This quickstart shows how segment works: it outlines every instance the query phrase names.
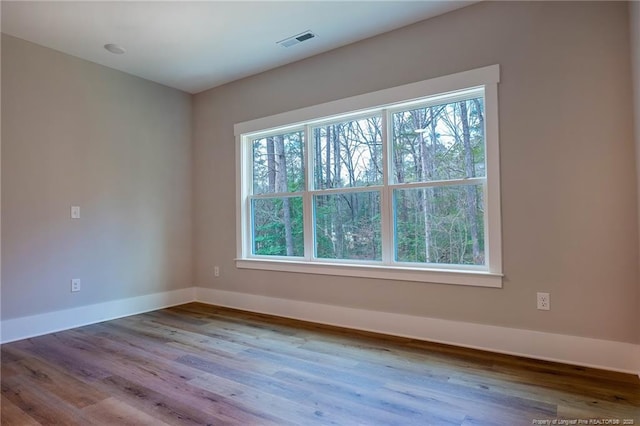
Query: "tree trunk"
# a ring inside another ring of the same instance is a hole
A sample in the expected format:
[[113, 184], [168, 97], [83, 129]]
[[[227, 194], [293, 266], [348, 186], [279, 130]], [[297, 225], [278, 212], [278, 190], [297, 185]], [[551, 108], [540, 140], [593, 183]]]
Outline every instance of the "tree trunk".
[[332, 180], [331, 165], [332, 133], [331, 131], [332, 127], [327, 125], [326, 130], [326, 158], [325, 167], [326, 171], [325, 176], [326, 180], [326, 184], [325, 188], [332, 188]]
[[478, 114], [479, 123], [479, 127], [484, 135], [484, 118], [482, 105], [479, 99], [473, 99], [473, 103], [477, 114]]
[[[437, 116], [441, 110], [435, 113], [434, 107], [429, 107], [429, 137], [430, 145], [428, 147], [421, 134], [424, 149], [422, 157], [423, 176], [425, 180], [430, 179], [435, 175], [433, 159], [437, 145]], [[424, 204], [423, 214], [425, 225], [424, 229], [425, 245], [425, 252], [426, 262], [434, 262], [433, 256], [432, 227], [431, 218], [433, 210], [433, 198], [430, 189], [423, 189]]]
[[[334, 228], [336, 239], [336, 258], [344, 258], [345, 250], [345, 246], [343, 224], [343, 214], [342, 204], [338, 196], [334, 196], [336, 201], [335, 206]], [[341, 167], [340, 144], [340, 137], [338, 129], [338, 125], [334, 125], [333, 128], [331, 143], [329, 146], [333, 148], [333, 159], [334, 163], [333, 172], [332, 187], [337, 188], [342, 186], [340, 181]]]
[[[475, 186], [470, 185], [466, 187], [466, 220], [469, 225], [472, 243], [472, 253], [474, 265], [480, 263], [480, 253], [478, 237], [478, 226], [476, 217], [477, 207], [477, 200]], [[466, 101], [459, 102], [463, 134], [464, 156], [466, 177], [471, 178], [475, 177], [475, 173], [470, 134], [468, 110]]]
[[[284, 193], [288, 192], [287, 173], [286, 161], [283, 136], [276, 136], [275, 139], [274, 147], [276, 162], [276, 191]], [[285, 232], [285, 243], [287, 256], [293, 256], [293, 244], [292, 227], [289, 202], [289, 197], [283, 197], [283, 217]]]
[[341, 166], [340, 143], [340, 137], [338, 125], [335, 125], [333, 135], [332, 134], [333, 141], [332, 145], [333, 147], [334, 169], [333, 178], [334, 188], [342, 187], [341, 180]]
[[268, 192], [272, 193], [276, 191], [275, 187], [276, 177], [276, 169], [274, 149], [274, 142], [272, 136], [267, 139], [267, 155], [268, 177]]

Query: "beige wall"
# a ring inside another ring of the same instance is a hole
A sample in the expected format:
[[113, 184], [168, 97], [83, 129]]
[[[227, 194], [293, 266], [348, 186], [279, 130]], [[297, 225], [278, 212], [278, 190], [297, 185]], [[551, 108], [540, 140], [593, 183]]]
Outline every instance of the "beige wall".
[[[2, 319], [17, 317], [192, 286], [191, 193], [191, 97], [187, 94], [8, 36], [2, 35]], [[70, 278], [82, 278], [82, 292], [70, 294]], [[81, 205], [81, 220], [70, 220], [70, 205]]]
[[[485, 2], [195, 95], [194, 99], [194, 168], [195, 284], [203, 287], [367, 309], [514, 327], [629, 342], [639, 342], [638, 242], [631, 81], [629, 55], [629, 24], [627, 3]], [[496, 63], [501, 65], [502, 76], [499, 89], [503, 216], [504, 288], [498, 289], [243, 270], [234, 267], [236, 214], [233, 124], [327, 101]], [[536, 311], [535, 292], [550, 291], [552, 311]], [[221, 277], [213, 278], [213, 264], [221, 265]]]

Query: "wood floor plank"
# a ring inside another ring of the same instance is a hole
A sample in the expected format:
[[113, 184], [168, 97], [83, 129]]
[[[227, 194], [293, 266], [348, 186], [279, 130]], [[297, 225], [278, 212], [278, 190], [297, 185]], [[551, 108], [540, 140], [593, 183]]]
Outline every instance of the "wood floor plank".
[[[561, 400], [561, 406], [570, 411], [583, 412], [588, 412], [593, 409], [592, 399], [598, 400], [598, 411], [620, 412], [620, 416], [630, 410], [640, 414], [640, 392], [629, 383], [614, 383], [611, 387], [598, 385], [591, 379], [590, 383], [585, 383], [585, 379], [575, 380], [554, 380], [552, 384], [527, 372], [505, 374], [501, 372], [491, 371], [478, 374], [467, 372], [463, 375], [452, 376], [451, 382], [493, 391], [523, 397], [530, 397], [534, 395], [537, 400], [550, 404], [557, 404]], [[539, 392], [542, 388], [545, 392]], [[576, 386], [577, 382], [581, 386]]]
[[99, 391], [94, 387], [56, 369], [49, 364], [37, 359], [23, 359], [12, 364], [15, 371], [22, 375], [22, 377], [27, 377], [39, 388], [45, 390], [71, 405], [80, 408], [100, 402], [109, 396]]
[[195, 379], [189, 381], [190, 385], [194, 386], [214, 392], [224, 396], [231, 400], [237, 401], [239, 405], [249, 406], [272, 413], [287, 412], [287, 419], [296, 425], [335, 424], [339, 424], [318, 416], [317, 408], [301, 402], [295, 399], [289, 399], [263, 389], [258, 385], [252, 386], [211, 374], [205, 373]]
[[156, 355], [146, 350], [133, 347], [129, 345], [124, 345], [120, 342], [100, 336], [86, 335], [78, 330], [71, 330], [63, 336], [58, 336], [61, 343], [81, 348], [88, 357], [86, 361], [88, 365], [99, 366], [113, 374], [121, 374], [126, 371], [126, 374], [132, 377], [150, 378], [161, 377], [165, 380], [177, 382], [192, 378], [196, 372], [188, 368], [184, 368], [168, 359]]
[[84, 381], [94, 381], [109, 377], [111, 373], [99, 366], [87, 361], [82, 348], [69, 347], [61, 343], [55, 333], [24, 341], [15, 342], [16, 347], [21, 349], [41, 360], [50, 362], [67, 372], [67, 373]]
[[[598, 401], [592, 401], [586, 404], [578, 404], [574, 405], [562, 404], [558, 406], [558, 416], [565, 419], [617, 419], [635, 419], [634, 425], [639, 424], [637, 419], [640, 417], [640, 407], [636, 406], [634, 407], [626, 405], [614, 404]], [[621, 420], [620, 424], [624, 424]]]
[[101, 383], [102, 388], [120, 399], [133, 402], [134, 407], [142, 411], [151, 416], [171, 425], [211, 425], [215, 424], [230, 425], [234, 423], [228, 419], [214, 416], [202, 410], [174, 400], [172, 395], [163, 394], [143, 385], [137, 384], [119, 376], [112, 376], [104, 379]]
[[198, 303], [188, 304], [2, 345], [1, 354], [2, 425], [199, 425], [406, 425], [507, 426], [532, 425], [534, 420], [570, 420], [611, 419], [640, 425], [640, 380], [635, 376], [499, 354], [297, 321]]
[[141, 330], [148, 336], [159, 338], [168, 336], [172, 337], [164, 343], [172, 344], [176, 343], [193, 348], [195, 350], [200, 350], [204, 348], [214, 351], [221, 355], [233, 358], [236, 353], [245, 349], [245, 346], [235, 344], [226, 340], [217, 338], [219, 336], [212, 336], [190, 331], [186, 326], [182, 328], [169, 325], [156, 321], [136, 321], [138, 322], [126, 324], [133, 330]]
[[155, 417], [151, 416], [140, 410], [135, 408], [119, 399], [111, 397], [96, 404], [84, 408], [83, 410], [85, 417], [96, 424], [104, 425], [123, 426], [170, 426], [170, 424], [166, 423]]
[[555, 406], [548, 405], [546, 410], [533, 405], [512, 404], [509, 399], [503, 399], [498, 395], [491, 398], [475, 399], [473, 394], [461, 393], [453, 393], [448, 390], [439, 387], [417, 386], [404, 383], [389, 383], [387, 389], [396, 392], [403, 397], [413, 399], [426, 407], [433, 405], [457, 407], [465, 411], [466, 417], [462, 423], [481, 424], [523, 425], [532, 424], [532, 419], [545, 418], [556, 418]]
[[6, 363], [10, 363], [22, 359], [24, 356], [12, 346], [4, 345], [0, 349], [0, 359]]
[[172, 393], [166, 392], [170, 389], [158, 383], [149, 383], [145, 386], [139, 383], [132, 382], [124, 378], [114, 376], [103, 381], [104, 384], [122, 396], [135, 395], [138, 400], [138, 406], [144, 410], [171, 424], [216, 424], [243, 425], [258, 424], [267, 426], [285, 424], [286, 422], [267, 412], [259, 412], [252, 408], [230, 403], [224, 396], [185, 384], [177, 388], [172, 388]]
[[274, 376], [279, 379], [292, 384], [312, 390], [314, 396], [318, 401], [345, 409], [355, 418], [362, 418], [368, 424], [395, 424], [409, 421], [415, 424], [459, 425], [465, 416], [464, 410], [459, 407], [441, 404], [432, 404], [428, 406], [422, 401], [418, 401], [398, 395], [384, 387], [382, 382], [375, 386], [365, 385], [351, 379], [338, 381], [335, 375], [318, 375], [303, 369], [292, 369], [286, 368]]
[[0, 424], [5, 425], [37, 426], [40, 425], [34, 418], [30, 416], [23, 410], [16, 405], [3, 394], [0, 401], [1, 410], [0, 415]]
[[259, 388], [277, 395], [294, 400], [307, 397], [312, 393], [308, 390], [302, 389], [297, 389], [279, 380], [271, 377], [271, 371], [265, 371], [260, 367], [253, 369], [248, 369], [238, 364], [220, 364], [218, 362], [191, 355], [186, 355], [176, 360], [176, 361], [183, 364], [188, 365], [210, 374], [232, 380], [245, 385]]
[[46, 425], [62, 425], [93, 424], [84, 417], [80, 410], [72, 405], [66, 403], [55, 395], [39, 389], [37, 383], [27, 376], [14, 376], [6, 379], [2, 377], [2, 395], [27, 414], [41, 424]]

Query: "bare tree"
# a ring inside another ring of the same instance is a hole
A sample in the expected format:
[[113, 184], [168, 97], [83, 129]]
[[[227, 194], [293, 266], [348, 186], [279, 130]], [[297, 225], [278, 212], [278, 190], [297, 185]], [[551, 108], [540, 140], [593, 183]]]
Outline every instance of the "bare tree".
[[[475, 186], [469, 185], [466, 188], [466, 221], [469, 226], [469, 230], [472, 244], [472, 254], [474, 264], [480, 263], [480, 251], [478, 237], [478, 226], [476, 218], [478, 203]], [[466, 100], [459, 103], [462, 131], [462, 135], [464, 150], [465, 173], [467, 178], [471, 178], [475, 177], [475, 171], [473, 155], [471, 144], [471, 139], [469, 121], [469, 117]]]
[[268, 184], [268, 188], [271, 193], [276, 192], [276, 184], [275, 186], [276, 178], [276, 164], [274, 150], [274, 143], [273, 138], [267, 138], [266, 144], [267, 148], [267, 164]]
[[[275, 176], [276, 192], [284, 193], [288, 192], [287, 173], [287, 169], [284, 142], [284, 138], [281, 134], [273, 138], [274, 154], [275, 158], [276, 170]], [[283, 197], [282, 202], [284, 227], [285, 229], [285, 243], [287, 256], [292, 256], [294, 251], [293, 246], [293, 242], [291, 216], [289, 198], [287, 197]]]

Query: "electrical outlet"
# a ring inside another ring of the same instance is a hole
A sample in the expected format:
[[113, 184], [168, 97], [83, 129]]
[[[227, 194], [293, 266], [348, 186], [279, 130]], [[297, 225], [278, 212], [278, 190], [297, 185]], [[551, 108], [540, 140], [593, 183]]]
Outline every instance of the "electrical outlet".
[[71, 206], [71, 218], [74, 219], [79, 219], [80, 217], [80, 207], [78, 206]]
[[72, 279], [71, 282], [71, 292], [77, 292], [81, 290], [81, 280], [79, 279]]
[[214, 275], [215, 277], [219, 277], [220, 275], [220, 270], [219, 266], [214, 266]]
[[537, 295], [537, 309], [540, 310], [550, 310], [550, 294], [548, 293], [544, 293], [538, 292]]

